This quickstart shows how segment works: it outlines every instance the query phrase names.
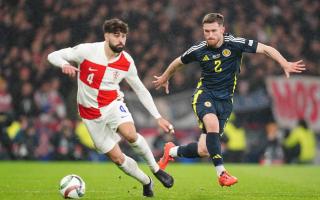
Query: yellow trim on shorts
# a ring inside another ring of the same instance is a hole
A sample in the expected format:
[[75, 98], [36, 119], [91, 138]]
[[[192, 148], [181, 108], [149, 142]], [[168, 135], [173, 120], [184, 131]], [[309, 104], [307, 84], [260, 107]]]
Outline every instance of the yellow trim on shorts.
[[197, 84], [197, 87], [195, 88], [199, 89], [202, 85], [202, 83], [203, 77], [201, 77]]
[[[235, 88], [236, 90], [237, 80], [237, 76], [235, 72], [234, 78], [234, 82], [232, 94], [234, 94]], [[241, 70], [243, 58], [243, 54], [241, 57], [241, 58], [239, 70]]]
[[197, 118], [199, 127], [201, 129], [203, 128], [203, 124], [199, 118], [198, 118], [196, 110], [196, 104], [198, 100], [198, 98], [203, 91], [204, 90], [198, 90], [194, 96], [192, 103], [193, 110]]
[[235, 73], [234, 80], [234, 84], [232, 94], [234, 94], [236, 88], [237, 82], [237, 77]]

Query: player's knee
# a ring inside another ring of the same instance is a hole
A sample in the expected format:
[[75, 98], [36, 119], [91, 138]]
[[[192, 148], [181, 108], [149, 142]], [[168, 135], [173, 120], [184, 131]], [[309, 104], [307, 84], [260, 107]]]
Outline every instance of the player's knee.
[[123, 156], [109, 156], [109, 157], [112, 161], [113, 162], [118, 165], [122, 165], [124, 162], [125, 157]]
[[137, 141], [138, 135], [137, 137], [137, 133], [129, 133], [127, 134], [126, 135], [126, 139], [129, 143], [133, 143]]
[[212, 114], [209, 114], [205, 115], [203, 119], [204, 123], [204, 125], [206, 129], [207, 132], [218, 132], [219, 130], [219, 122], [217, 117], [215, 117], [217, 116]]
[[125, 138], [128, 142], [132, 143], [136, 141], [138, 137], [137, 132], [136, 134], [136, 130], [133, 123], [129, 122], [128, 123], [124, 123], [119, 126], [117, 131], [118, 131], [119, 134]]

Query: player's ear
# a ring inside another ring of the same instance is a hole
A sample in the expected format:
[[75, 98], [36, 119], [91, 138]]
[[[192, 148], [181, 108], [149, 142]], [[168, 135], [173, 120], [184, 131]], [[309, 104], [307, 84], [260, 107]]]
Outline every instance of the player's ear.
[[109, 41], [109, 33], [104, 33], [104, 35], [105, 41]]
[[225, 28], [222, 24], [221, 26], [221, 33], [223, 34], [225, 32]]

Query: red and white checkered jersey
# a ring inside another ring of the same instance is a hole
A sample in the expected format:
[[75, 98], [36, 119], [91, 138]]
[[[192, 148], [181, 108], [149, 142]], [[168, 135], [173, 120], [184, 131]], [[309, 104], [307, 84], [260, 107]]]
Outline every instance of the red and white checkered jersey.
[[68, 64], [73, 62], [77, 64], [80, 71], [78, 74], [78, 90], [77, 97], [79, 112], [81, 117], [87, 119], [94, 119], [100, 117], [102, 114], [100, 108], [106, 106], [115, 100], [123, 97], [123, 93], [120, 90], [119, 84], [124, 78], [135, 92], [142, 103], [146, 108], [156, 119], [161, 117], [157, 109], [149, 92], [142, 83], [137, 74], [137, 70], [133, 59], [127, 52], [123, 51], [114, 59], [109, 60], [106, 56], [104, 48], [105, 42], [98, 42], [96, 43], [88, 43], [80, 44], [72, 48], [67, 48], [56, 51], [49, 54], [48, 57], [49, 62], [56, 66], [62, 67], [64, 64]]

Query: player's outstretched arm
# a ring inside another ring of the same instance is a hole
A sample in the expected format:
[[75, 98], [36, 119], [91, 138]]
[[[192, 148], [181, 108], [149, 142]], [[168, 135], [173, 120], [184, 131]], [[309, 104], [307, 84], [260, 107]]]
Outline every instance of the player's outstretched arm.
[[79, 70], [78, 68], [70, 64], [69, 61], [77, 62], [78, 56], [73, 48], [66, 48], [64, 49], [63, 49], [56, 51], [53, 52], [48, 55], [48, 61], [52, 64], [58, 67], [62, 68], [62, 72], [65, 74], [66, 74], [71, 77], [74, 77]]
[[301, 60], [294, 62], [289, 62], [281, 55], [279, 51], [272, 47], [261, 43], [258, 43], [257, 49], [256, 53], [261, 53], [265, 54], [273, 59], [279, 63], [283, 69], [288, 79], [290, 77], [290, 73], [299, 73], [303, 72], [306, 68], [305, 67], [305, 63], [304, 65], [303, 60]]
[[161, 76], [155, 76], [153, 77], [157, 80], [153, 81], [153, 82], [157, 90], [161, 88], [162, 87], [166, 88], [165, 89], [166, 94], [169, 94], [169, 82], [168, 82], [171, 76], [179, 69], [184, 65], [182, 62], [180, 57], [178, 57], [172, 62], [171, 63], [165, 71]]

